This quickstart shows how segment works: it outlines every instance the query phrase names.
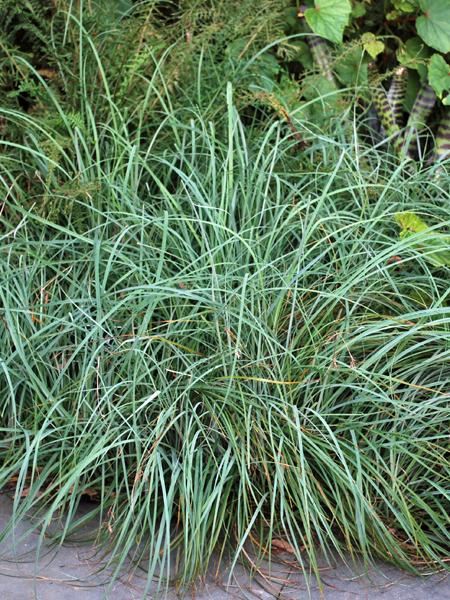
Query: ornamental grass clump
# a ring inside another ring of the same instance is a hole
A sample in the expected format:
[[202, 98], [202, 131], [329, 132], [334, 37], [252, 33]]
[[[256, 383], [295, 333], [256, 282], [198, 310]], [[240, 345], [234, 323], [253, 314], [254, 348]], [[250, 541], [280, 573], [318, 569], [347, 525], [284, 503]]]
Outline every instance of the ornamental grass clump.
[[[367, 565], [378, 557], [415, 572], [448, 568], [450, 331], [449, 266], [431, 264], [417, 236], [400, 236], [395, 215], [409, 210], [432, 226], [433, 253], [446, 249], [443, 233], [449, 225], [449, 178], [443, 162], [437, 179], [432, 168], [409, 175], [388, 155], [363, 147], [345, 126], [332, 138], [303, 126], [308, 148], [299, 156], [295, 137], [274, 120], [264, 128], [242, 123], [230, 86], [223, 90], [224, 117], [207, 122], [199, 111], [176, 113], [160, 96], [158, 131], [148, 138], [112, 109], [104, 121], [95, 120], [95, 108], [86, 103], [82, 128], [62, 111], [65, 135], [31, 117], [6, 109], [2, 115], [24, 132], [24, 143], [4, 143], [2, 184], [5, 200], [1, 213], [0, 302], [1, 487], [14, 497], [12, 520], [1, 536], [31, 513], [41, 546], [48, 535], [61, 545], [93, 518], [98, 524], [92, 534], [115, 578], [124, 569], [145, 569], [148, 581], [189, 583], [205, 572], [213, 557], [231, 555], [231, 567], [251, 559], [253, 568], [273, 556], [273, 541], [285, 540], [303, 571], [319, 577], [318, 555], [362, 557]], [[88, 514], [76, 512], [83, 497], [92, 500]], [[58, 218], [41, 205], [58, 206]]]

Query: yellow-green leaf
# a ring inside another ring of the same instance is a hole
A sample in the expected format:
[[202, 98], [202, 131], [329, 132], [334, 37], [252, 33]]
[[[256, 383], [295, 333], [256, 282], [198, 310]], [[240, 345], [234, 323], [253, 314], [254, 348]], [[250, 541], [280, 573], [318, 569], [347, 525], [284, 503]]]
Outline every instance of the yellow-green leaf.
[[374, 59], [380, 54], [384, 51], [385, 47], [384, 43], [377, 38], [373, 33], [368, 32], [363, 34], [361, 39], [363, 44], [364, 50]]
[[427, 261], [435, 266], [450, 266], [450, 236], [432, 230], [417, 214], [410, 212], [404, 212], [395, 214], [395, 220], [401, 229], [400, 234], [401, 239], [412, 238], [412, 246], [419, 252], [420, 252]]

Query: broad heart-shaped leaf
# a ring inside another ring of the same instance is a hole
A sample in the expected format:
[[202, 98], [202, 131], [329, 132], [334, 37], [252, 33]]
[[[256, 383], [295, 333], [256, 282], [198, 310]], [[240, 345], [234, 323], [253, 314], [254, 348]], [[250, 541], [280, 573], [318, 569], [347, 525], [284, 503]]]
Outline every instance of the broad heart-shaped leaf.
[[430, 61], [428, 73], [430, 86], [434, 89], [438, 97], [441, 98], [444, 92], [450, 90], [450, 66], [440, 54], [433, 54]]
[[305, 12], [305, 17], [308, 24], [314, 33], [336, 43], [342, 43], [344, 30], [348, 23], [352, 8], [350, 0], [315, 0], [314, 4], [314, 8], [308, 8]]
[[384, 52], [385, 45], [383, 42], [379, 41], [375, 35], [371, 32], [367, 32], [362, 35], [362, 41], [364, 49], [374, 60], [380, 53]]
[[444, 53], [450, 52], [450, 0], [420, 0], [419, 4], [422, 11], [423, 15], [417, 18], [416, 23], [416, 28], [419, 35], [425, 42], [429, 46], [436, 50], [440, 51]]

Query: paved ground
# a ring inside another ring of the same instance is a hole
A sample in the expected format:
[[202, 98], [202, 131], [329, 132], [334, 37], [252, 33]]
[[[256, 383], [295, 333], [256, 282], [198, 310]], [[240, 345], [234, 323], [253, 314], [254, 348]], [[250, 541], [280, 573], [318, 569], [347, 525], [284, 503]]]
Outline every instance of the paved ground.
[[[275, 565], [271, 573], [251, 581], [242, 570], [238, 570], [227, 588], [224, 582], [229, 578], [223, 572], [223, 581], [218, 581], [213, 576], [187, 596], [199, 600], [254, 599], [267, 600], [275, 598], [281, 600], [450, 600], [450, 576], [439, 574], [424, 578], [418, 578], [407, 575], [387, 565], [380, 565], [366, 576], [362, 568], [353, 573], [342, 563], [337, 561], [333, 567], [324, 567], [322, 574], [324, 589], [322, 596], [315, 585], [308, 591], [305, 579], [287, 563]], [[37, 541], [37, 534], [21, 542], [15, 542], [12, 536], [0, 544], [0, 600], [142, 600], [145, 581], [135, 575], [130, 582], [125, 577], [108, 590], [107, 576], [94, 575], [95, 564], [92, 560], [92, 549], [68, 546], [62, 548], [56, 555], [48, 553], [36, 565], [34, 549]], [[11, 513], [11, 501], [0, 495], [0, 527], [2, 531]], [[158, 594], [155, 587], [144, 598], [175, 600], [178, 595], [172, 590], [165, 594]], [[16, 533], [19, 537], [25, 526], [21, 525]]]

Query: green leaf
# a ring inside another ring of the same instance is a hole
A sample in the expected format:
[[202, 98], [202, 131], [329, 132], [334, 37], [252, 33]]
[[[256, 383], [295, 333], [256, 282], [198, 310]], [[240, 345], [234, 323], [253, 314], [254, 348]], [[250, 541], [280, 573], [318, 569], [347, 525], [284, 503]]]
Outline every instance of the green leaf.
[[301, 63], [303, 67], [307, 70], [312, 70], [314, 66], [314, 61], [311, 52], [310, 48], [306, 42], [300, 41], [296, 41], [292, 42], [291, 46], [296, 48], [296, 52], [293, 58], [297, 61]]
[[254, 86], [267, 92], [272, 92], [276, 84], [277, 75], [280, 71], [280, 67], [275, 57], [267, 52], [258, 57], [255, 61], [252, 67], [248, 72], [249, 86], [254, 87]]
[[438, 97], [442, 98], [444, 92], [450, 90], [450, 66], [440, 54], [433, 54], [430, 61], [428, 73], [430, 86], [434, 89]]
[[444, 98], [443, 99], [442, 101], [443, 105], [448, 106], [450, 106], [450, 94], [448, 95]]
[[416, 28], [419, 35], [428, 45], [434, 49], [445, 53], [450, 52], [450, 0], [419, 0], [420, 7], [424, 14], [416, 19]]
[[393, 0], [393, 5], [396, 10], [401, 12], [404, 13], [411, 13], [415, 11], [417, 9], [418, 5], [418, 0]]
[[384, 51], [385, 45], [382, 41], [378, 40], [376, 36], [372, 33], [368, 32], [362, 35], [362, 41], [364, 49], [370, 56], [374, 59], [380, 54]]
[[336, 74], [343, 85], [350, 87], [359, 84], [366, 84], [368, 79], [368, 71], [367, 60], [364, 60], [362, 48], [357, 46], [351, 50], [344, 53], [338, 58], [335, 67]]
[[285, 107], [290, 111], [294, 110], [298, 107], [299, 99], [299, 92], [300, 90], [298, 82], [294, 81], [289, 75], [282, 75], [279, 82], [274, 87], [273, 92], [277, 100]]
[[356, 19], [361, 17], [365, 15], [367, 11], [366, 7], [363, 2], [356, 2], [353, 7], [351, 14], [352, 18]]
[[314, 8], [308, 8], [305, 12], [305, 17], [308, 24], [314, 33], [331, 41], [337, 43], [342, 43], [343, 39], [343, 34], [345, 27], [349, 24], [349, 19], [352, 9], [351, 4], [349, 0], [315, 0], [315, 4]]
[[406, 211], [404, 212], [396, 213], [394, 217], [396, 222], [401, 228], [400, 236], [404, 237], [408, 233], [419, 233], [427, 230], [428, 228], [427, 224], [417, 215], [412, 212]]
[[317, 124], [320, 124], [324, 122], [329, 123], [330, 119], [342, 113], [341, 94], [337, 93], [335, 85], [322, 75], [313, 74], [305, 76], [302, 82], [302, 88], [303, 96], [307, 102], [303, 103], [302, 110], [306, 117]]
[[389, 21], [394, 21], [399, 18], [400, 14], [398, 11], [390, 11], [386, 13], [386, 19]]
[[436, 232], [429, 227], [419, 216], [412, 212], [404, 212], [395, 214], [395, 220], [401, 229], [400, 233], [400, 237], [404, 239], [416, 236], [418, 241], [412, 246], [423, 254], [426, 260], [435, 266], [450, 266], [450, 236]]
[[426, 64], [431, 54], [430, 50], [419, 37], [414, 37], [407, 40], [405, 44], [398, 49], [397, 54], [397, 59], [401, 65], [407, 66], [410, 69], [417, 70], [421, 78], [424, 79], [427, 74], [427, 68]]
[[296, 7], [292, 6], [286, 9], [283, 14], [283, 20], [289, 28], [295, 30], [298, 24], [299, 19], [298, 16]]

